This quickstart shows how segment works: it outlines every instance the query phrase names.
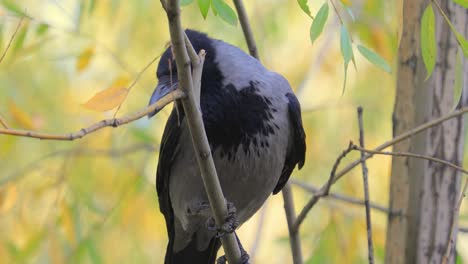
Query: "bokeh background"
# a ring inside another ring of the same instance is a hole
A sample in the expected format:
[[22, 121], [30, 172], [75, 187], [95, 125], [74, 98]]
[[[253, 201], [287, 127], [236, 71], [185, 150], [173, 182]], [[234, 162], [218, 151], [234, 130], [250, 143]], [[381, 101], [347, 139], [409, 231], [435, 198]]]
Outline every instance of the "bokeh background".
[[[0, 135], [0, 263], [162, 263], [167, 239], [163, 216], [159, 211], [155, 189], [155, 177], [159, 141], [171, 107], [167, 107], [151, 120], [145, 118], [116, 129], [108, 128], [73, 142], [47, 141]], [[147, 0], [1, 0], [0, 5], [0, 52], [5, 49], [22, 16], [27, 15], [0, 66], [0, 114], [12, 127], [47, 132], [65, 133], [74, 131], [104, 118], [111, 118], [115, 111], [95, 112], [82, 105], [96, 93], [114, 85], [129, 85], [149, 62], [163, 52], [169, 39], [167, 21], [159, 2]], [[280, 0], [245, 1], [262, 62], [270, 69], [283, 74], [295, 89], [303, 108], [303, 119], [307, 134], [307, 161], [303, 169], [293, 174], [294, 179], [316, 186], [324, 184], [335, 160], [351, 139], [357, 143], [358, 134], [356, 108], [359, 104], [364, 107], [366, 143], [370, 148], [391, 138], [391, 116], [394, 98], [395, 74], [388, 74], [369, 64], [355, 49], [356, 68], [350, 65], [346, 90], [342, 96], [343, 66], [339, 44], [339, 20], [331, 7], [328, 22], [322, 36], [312, 44], [308, 35], [312, 20], [301, 10], [296, 1]], [[304, 258], [310, 263], [367, 263], [367, 245], [364, 208], [330, 199], [323, 199], [312, 210], [301, 228]], [[337, 1], [335, 3], [352, 36], [354, 44], [362, 43], [376, 51], [394, 67], [401, 23], [400, 1], [371, 0]], [[241, 227], [239, 234], [254, 263], [292, 263], [282, 197], [277, 194], [247, 223]], [[203, 31], [247, 50], [240, 26], [231, 26], [209, 12], [207, 19], [203, 19], [195, 3], [183, 8], [183, 26]], [[387, 157], [375, 157], [369, 161], [371, 201], [384, 206], [388, 204], [388, 190], [391, 160]], [[130, 92], [118, 115], [123, 115], [145, 107], [157, 82], [154, 64], [144, 72]], [[333, 187], [331, 191], [362, 199], [363, 195], [360, 169], [355, 169]], [[374, 241], [377, 263], [383, 263], [385, 245], [386, 215], [373, 210]], [[468, 235], [460, 234], [458, 243], [459, 263], [468, 262]], [[305, 191], [293, 185], [296, 210], [300, 210], [311, 194]], [[461, 225], [468, 225], [468, 213], [466, 203], [461, 214]], [[317, 12], [323, 1], [309, 1], [312, 14]], [[357, 153], [352, 153], [342, 164], [358, 157]], [[345, 5], [353, 11], [354, 19], [346, 10]]]

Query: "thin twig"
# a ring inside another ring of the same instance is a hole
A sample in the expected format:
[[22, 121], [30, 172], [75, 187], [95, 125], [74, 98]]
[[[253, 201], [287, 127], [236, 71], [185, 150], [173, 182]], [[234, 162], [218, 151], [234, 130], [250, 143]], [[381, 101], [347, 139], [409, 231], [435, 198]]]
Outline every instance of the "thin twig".
[[442, 264], [446, 264], [451, 255], [452, 249], [454, 246], [454, 241], [455, 237], [454, 236], [456, 227], [456, 223], [459, 216], [459, 213], [461, 205], [463, 200], [466, 195], [466, 191], [468, 186], [468, 177], [465, 181], [464, 186], [457, 204], [456, 208], [454, 209], [450, 231], [449, 239], [444, 256], [442, 260]]
[[468, 227], [460, 227], [459, 226], [458, 231], [464, 233], [468, 233]]
[[326, 184], [316, 193], [313, 196], [306, 204], [298, 216], [293, 226], [292, 225], [292, 230], [298, 232], [300, 226], [304, 220], [311, 208], [317, 203], [320, 198], [328, 195], [331, 186], [334, 182], [336, 175], [336, 171], [341, 161], [346, 155], [352, 151], [352, 142], [350, 142], [349, 146], [339, 155], [334, 164], [328, 180]]
[[250, 54], [254, 57], [259, 60], [259, 56], [255, 40], [250, 25], [246, 11], [244, 6], [242, 0], [233, 0], [239, 19], [249, 50]]
[[[362, 200], [352, 197], [341, 194], [330, 192], [327, 197], [323, 197], [326, 199], [333, 199], [356, 205], [364, 206], [365, 204], [364, 200]], [[313, 194], [315, 194], [319, 192], [319, 188], [315, 186], [311, 185], [295, 179], [290, 179], [289, 182]], [[398, 215], [401, 213], [397, 212], [393, 212], [389, 209], [381, 205], [376, 204], [371, 202], [369, 202], [369, 204], [370, 208], [383, 213], [393, 215]]]
[[291, 187], [289, 183], [288, 183], [283, 187], [282, 191], [284, 203], [284, 207], [288, 226], [290, 240], [290, 244], [293, 258], [293, 264], [303, 264], [302, 255], [300, 241], [299, 233], [297, 229], [293, 229], [293, 226], [296, 220], [296, 214], [294, 208], [294, 204]]
[[250, 258], [251, 261], [254, 262], [257, 254], [257, 250], [259, 246], [261, 239], [261, 235], [263, 234], [265, 223], [267, 211], [268, 199], [263, 206], [261, 208], [259, 212], [259, 217], [255, 234], [253, 239], [254, 241], [249, 251], [248, 251]]
[[119, 105], [116, 110], [113, 116], [113, 118], [116, 118], [116, 116], [124, 102], [131, 90], [135, 85], [138, 81], [142, 75], [153, 63], [157, 61], [157, 59], [162, 55], [158, 55], [151, 60], [137, 75], [133, 81], [127, 89], [127, 94], [126, 92], [125, 98]]
[[[438, 118], [430, 121], [419, 126], [406, 132], [405, 132], [398, 136], [384, 143], [373, 149], [375, 151], [380, 151], [398, 143], [411, 137], [419, 133], [450, 119], [457, 117], [464, 114], [468, 112], [468, 107], [464, 107], [459, 110]], [[345, 175], [360, 163], [360, 159], [354, 161], [347, 166], [336, 174], [335, 182]], [[373, 155], [366, 155], [365, 158], [366, 160]]]
[[103, 128], [108, 127], [117, 127], [131, 122], [146, 116], [150, 113], [161, 109], [168, 104], [175, 100], [180, 99], [185, 97], [185, 93], [178, 89], [171, 92], [156, 102], [150, 105], [144, 109], [124, 116], [120, 118], [105, 119], [91, 125], [76, 132], [65, 134], [56, 134], [39, 132], [19, 129], [10, 129], [0, 128], [0, 134], [35, 138], [43, 140], [65, 140], [70, 141], [78, 139]]
[[35, 170], [38, 168], [42, 161], [63, 155], [84, 156], [107, 156], [115, 158], [127, 155], [132, 154], [139, 151], [145, 151], [149, 153], [153, 153], [157, 150], [157, 146], [146, 144], [137, 144], [118, 149], [97, 149], [85, 148], [81, 147], [77, 148], [65, 149], [52, 152], [37, 159], [29, 163], [25, 166], [9, 174], [5, 177], [0, 178], [0, 186], [12, 181], [16, 180], [30, 171]]
[[439, 163], [457, 170], [463, 173], [468, 175], [468, 171], [463, 168], [445, 160], [444, 160], [430, 156], [411, 153], [405, 152], [396, 152], [378, 151], [365, 149], [360, 147], [353, 144], [352, 148], [355, 150], [363, 152], [369, 153], [372, 155], [376, 154], [393, 156], [404, 157], [409, 157], [428, 160], [430, 161]]
[[[368, 245], [368, 259], [370, 264], [374, 263], [373, 247], [372, 234], [372, 229], [371, 214], [369, 200], [368, 171], [367, 165], [365, 159], [364, 160], [365, 152], [361, 150], [361, 163], [363, 179], [364, 196], [364, 200], [366, 216], [367, 235]], [[364, 148], [365, 144], [364, 143], [364, 138], [363, 115], [363, 110], [360, 105], [357, 110], [358, 114], [359, 134], [359, 138], [360, 148]]]
[[5, 129], [9, 129], [9, 127], [6, 122], [2, 117], [0, 114], [0, 123]]
[[[181, 101], [186, 116], [186, 120], [189, 128], [196, 157], [199, 167], [204, 185], [214, 218], [218, 227], [224, 224], [227, 213], [227, 205], [219, 181], [210, 148], [204, 127], [202, 117], [195, 100], [194, 87], [201, 79], [201, 71], [198, 71], [199, 76], [192, 76], [191, 65], [193, 65], [190, 60], [180, 19], [180, 9], [178, 0], [165, 1], [165, 8], [167, 15], [172, 46], [178, 71], [177, 71], [180, 88], [187, 94], [186, 98]], [[241, 256], [240, 250], [235, 236], [232, 232], [221, 237], [222, 244], [229, 263], [239, 263]], [[201, 65], [195, 65], [194, 68]]]
[[339, 19], [341, 24], [344, 25], [344, 23], [339, 12], [338, 11], [335, 4], [333, 0], [330, 0], [331, 3], [337, 16]]
[[21, 26], [22, 22], [24, 18], [24, 16], [23, 16], [18, 23], [18, 24], [14, 32], [10, 38], [10, 39], [3, 53], [0, 58], [0, 63], [2, 62], [6, 55], [16, 35], [18, 31]]

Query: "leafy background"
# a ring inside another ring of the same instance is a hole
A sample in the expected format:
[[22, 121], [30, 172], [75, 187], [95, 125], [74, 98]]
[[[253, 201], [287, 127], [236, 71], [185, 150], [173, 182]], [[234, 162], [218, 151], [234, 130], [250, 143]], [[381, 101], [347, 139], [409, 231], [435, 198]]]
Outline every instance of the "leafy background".
[[[171, 107], [167, 107], [152, 120], [143, 119], [118, 129], [106, 129], [73, 142], [42, 141], [25, 138], [0, 136], [0, 259], [2, 263], [162, 263], [167, 238], [163, 216], [159, 212], [154, 186], [158, 144]], [[95, 111], [85, 103], [98, 92], [112, 87], [127, 88], [146, 65], [165, 49], [169, 37], [166, 17], [158, 1], [76, 0], [1, 0], [0, 5], [0, 52], [5, 49], [22, 16], [26, 14], [6, 56], [0, 65], [0, 114], [10, 125], [18, 128], [61, 133], [74, 131], [104, 118], [112, 117], [115, 111]], [[345, 92], [342, 96], [344, 76], [342, 53], [340, 45], [341, 24], [332, 7], [328, 7], [328, 19], [321, 35], [311, 40], [312, 19], [301, 9], [306, 1], [259, 0], [245, 1], [262, 61], [267, 67], [284, 75], [295, 89], [303, 108], [303, 118], [308, 137], [307, 161], [304, 169], [293, 174], [293, 178], [319, 186], [325, 182], [335, 159], [352, 138], [357, 143], [356, 106], [363, 105], [367, 146], [375, 146], [391, 137], [391, 117], [394, 94], [395, 76], [371, 65], [356, 49], [361, 44], [375, 51], [394, 67], [401, 22], [401, 1], [368, 0], [354, 1], [334, 1], [352, 39], [356, 67], [349, 66]], [[301, 230], [304, 256], [308, 263], [366, 263], [367, 253], [364, 208], [323, 199], [310, 213]], [[286, 222], [281, 196], [272, 196], [260, 212], [240, 228], [240, 238], [256, 263], [291, 263]], [[241, 29], [231, 15], [205, 10], [206, 21], [201, 14], [196, 3], [183, 6], [183, 26], [197, 29], [247, 50]], [[390, 157], [375, 157], [369, 161], [371, 200], [387, 206], [390, 168]], [[119, 115], [138, 110], [146, 106], [156, 82], [154, 63], [141, 76], [124, 101]], [[332, 191], [359, 198], [363, 197], [361, 175], [356, 169], [333, 187]], [[383, 263], [386, 226], [386, 216], [374, 211], [372, 215], [377, 263]], [[458, 243], [459, 263], [468, 262], [468, 235], [461, 234]], [[294, 186], [296, 210], [300, 209], [311, 195]], [[309, 1], [310, 14], [315, 16], [325, 1]], [[465, 203], [461, 216], [461, 225], [468, 225], [468, 209]], [[346, 160], [358, 157], [355, 153]]]

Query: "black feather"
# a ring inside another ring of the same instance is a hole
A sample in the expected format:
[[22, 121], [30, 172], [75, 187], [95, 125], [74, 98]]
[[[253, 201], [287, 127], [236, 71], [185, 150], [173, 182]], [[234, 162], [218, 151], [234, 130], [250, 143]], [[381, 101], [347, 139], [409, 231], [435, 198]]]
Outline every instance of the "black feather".
[[301, 111], [299, 102], [293, 93], [288, 93], [285, 95], [288, 99], [288, 112], [290, 121], [292, 126], [293, 140], [292, 145], [289, 151], [286, 155], [285, 163], [279, 180], [276, 186], [273, 191], [273, 194], [277, 194], [284, 186], [288, 180], [292, 172], [297, 164], [300, 170], [304, 164], [305, 160], [306, 145], [305, 140], [305, 133], [302, 124]]

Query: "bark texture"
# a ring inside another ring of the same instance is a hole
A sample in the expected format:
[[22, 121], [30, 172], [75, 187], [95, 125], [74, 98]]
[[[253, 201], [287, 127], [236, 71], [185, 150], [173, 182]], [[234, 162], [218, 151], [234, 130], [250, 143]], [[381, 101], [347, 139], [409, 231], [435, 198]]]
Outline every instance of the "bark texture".
[[[460, 173], [444, 166], [427, 161], [408, 158], [393, 158], [392, 163], [392, 172], [390, 186], [390, 210], [402, 212], [402, 216], [390, 216], [388, 221], [386, 251], [386, 263], [440, 263], [449, 240], [450, 229], [460, 187]], [[393, 135], [396, 136], [420, 124], [448, 113], [454, 109], [454, 98], [455, 66], [458, 46], [455, 37], [435, 6], [436, 20], [436, 35], [438, 50], [436, 67], [431, 77], [425, 81], [426, 73], [420, 51], [420, 22], [424, 9], [430, 2], [423, 0], [405, 0], [403, 6], [403, 28], [399, 51], [396, 94], [393, 117]], [[394, 146], [396, 152], [410, 152], [434, 156], [460, 165], [463, 157], [464, 129], [463, 117], [447, 121], [442, 124]], [[468, 14], [466, 10], [447, 0], [440, 0], [439, 3], [459, 32], [466, 36], [468, 29]], [[464, 76], [468, 76], [468, 71], [465, 63]], [[454, 263], [453, 255], [449, 263]]]

